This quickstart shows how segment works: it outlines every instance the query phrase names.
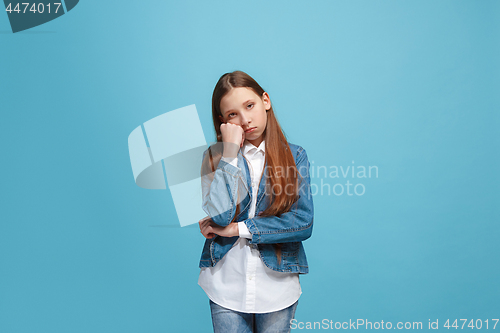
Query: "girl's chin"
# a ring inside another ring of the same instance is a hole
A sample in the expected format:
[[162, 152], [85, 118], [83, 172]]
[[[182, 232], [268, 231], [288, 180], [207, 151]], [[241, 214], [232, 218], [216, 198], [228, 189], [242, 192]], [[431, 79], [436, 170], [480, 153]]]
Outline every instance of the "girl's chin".
[[259, 138], [259, 135], [255, 133], [256, 131], [253, 132], [248, 134], [245, 134], [245, 139], [248, 140], [254, 140]]

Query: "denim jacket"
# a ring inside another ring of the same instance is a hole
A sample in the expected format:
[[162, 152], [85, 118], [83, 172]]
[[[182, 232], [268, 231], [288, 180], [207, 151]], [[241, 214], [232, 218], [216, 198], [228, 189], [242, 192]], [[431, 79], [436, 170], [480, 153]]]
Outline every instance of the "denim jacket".
[[[266, 209], [270, 202], [270, 190], [265, 190], [265, 178], [267, 167], [267, 161], [264, 167], [265, 169], [259, 185], [256, 202], [255, 217], [249, 219], [249, 210], [252, 197], [251, 178], [247, 162], [240, 150], [237, 156], [237, 164], [239, 168], [221, 159], [212, 175], [211, 183], [203, 189], [203, 209], [211, 218], [213, 222], [223, 227], [229, 225], [233, 219], [236, 212], [236, 206], [240, 200], [240, 212], [235, 221], [244, 222], [253, 237], [247, 241], [259, 249], [261, 259], [267, 267], [276, 271], [304, 274], [308, 274], [308, 263], [302, 242], [310, 237], [312, 233], [314, 211], [310, 185], [309, 168], [309, 162], [306, 152], [302, 147], [289, 143], [297, 168], [303, 179], [299, 178], [299, 199], [294, 203], [289, 211], [278, 216], [261, 217], [257, 215]], [[215, 266], [233, 246], [239, 236], [227, 237], [217, 235], [213, 238], [206, 239], [202, 252], [199, 267], [208, 267]], [[283, 243], [281, 249], [281, 261], [279, 262], [272, 243]], [[208, 149], [202, 154], [204, 159]], [[242, 196], [237, 199], [238, 193]]]

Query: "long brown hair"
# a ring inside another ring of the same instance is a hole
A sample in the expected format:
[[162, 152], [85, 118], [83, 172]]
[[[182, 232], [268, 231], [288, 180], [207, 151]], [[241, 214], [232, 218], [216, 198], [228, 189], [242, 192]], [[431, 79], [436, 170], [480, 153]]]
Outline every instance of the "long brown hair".
[[[271, 189], [270, 194], [271, 194], [270, 205], [258, 216], [279, 216], [284, 213], [289, 211], [298, 198], [298, 193], [299, 185], [298, 178], [301, 176], [297, 169], [295, 161], [286, 138], [277, 120], [271, 102], [271, 106], [267, 113], [267, 124], [263, 134], [265, 141], [265, 165], [267, 160], [266, 188]], [[241, 71], [232, 71], [234, 72], [222, 74], [214, 89], [212, 100], [212, 113], [217, 142], [222, 142], [222, 138], [220, 127], [222, 123], [219, 117], [222, 116], [220, 105], [221, 99], [232, 89], [238, 87], [245, 87], [250, 89], [261, 98], [265, 90], [250, 76], [246, 73]], [[216, 167], [222, 156], [221, 144], [210, 146], [205, 162], [203, 162], [204, 170], [209, 170], [209, 168], [214, 172]], [[273, 244], [278, 260], [278, 265], [281, 261], [281, 250], [282, 242]], [[235, 222], [236, 218], [240, 211], [240, 205], [237, 205], [236, 212], [232, 222]], [[273, 189], [277, 188], [280, 189], [279, 193]], [[291, 185], [292, 189], [288, 190]]]

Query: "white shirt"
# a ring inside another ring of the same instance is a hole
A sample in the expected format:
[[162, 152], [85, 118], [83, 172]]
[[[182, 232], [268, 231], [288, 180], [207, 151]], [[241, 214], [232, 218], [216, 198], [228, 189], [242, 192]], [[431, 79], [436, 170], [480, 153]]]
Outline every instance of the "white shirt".
[[[198, 283], [212, 301], [231, 310], [248, 313], [263, 313], [281, 310], [291, 305], [297, 301], [302, 293], [298, 273], [278, 272], [267, 267], [260, 258], [260, 252], [255, 244], [250, 244], [251, 234], [243, 221], [238, 223], [240, 237], [222, 259], [213, 267], [201, 267]], [[252, 199], [249, 211], [249, 218], [255, 217], [257, 191], [264, 165], [265, 153], [265, 144], [264, 140], [257, 148], [246, 140], [242, 148], [242, 153], [250, 163], [249, 167], [252, 181]], [[237, 167], [236, 159], [223, 159]]]

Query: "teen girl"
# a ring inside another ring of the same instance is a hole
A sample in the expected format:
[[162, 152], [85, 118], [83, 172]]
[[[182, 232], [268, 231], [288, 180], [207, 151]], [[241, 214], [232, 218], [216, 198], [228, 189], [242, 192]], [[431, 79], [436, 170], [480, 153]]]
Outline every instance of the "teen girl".
[[203, 210], [209, 215], [199, 222], [201, 232], [206, 238], [199, 265], [201, 269], [198, 282], [209, 298], [214, 332], [290, 332], [290, 322], [294, 317], [301, 291], [298, 274], [308, 274], [308, 266], [302, 242], [311, 236], [313, 224], [313, 203], [310, 186], [308, 157], [304, 149], [287, 141], [275, 116], [268, 93], [249, 75], [240, 71], [223, 74], [216, 84], [212, 99], [212, 112], [217, 142], [204, 152], [202, 170]]

